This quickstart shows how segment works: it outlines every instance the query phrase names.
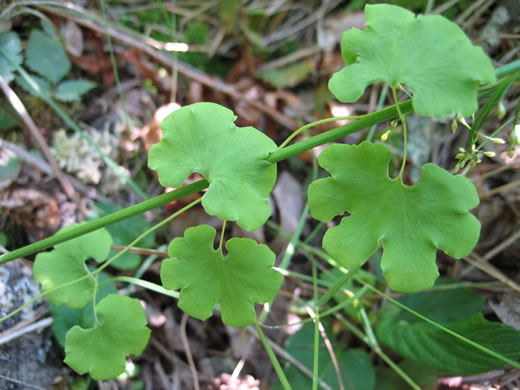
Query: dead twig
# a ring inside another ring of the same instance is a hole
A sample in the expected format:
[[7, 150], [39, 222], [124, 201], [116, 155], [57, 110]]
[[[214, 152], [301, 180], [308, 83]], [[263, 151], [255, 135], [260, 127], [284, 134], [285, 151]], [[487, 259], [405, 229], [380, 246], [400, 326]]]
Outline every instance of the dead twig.
[[484, 258], [475, 252], [472, 252], [470, 256], [464, 258], [468, 263], [484, 272], [498, 280], [514, 290], [520, 293], [520, 286], [515, 282], [502, 273], [501, 271], [491, 264], [487, 262]]
[[13, 331], [9, 329], [7, 331], [0, 333], [0, 345], [5, 344], [25, 334], [29, 333], [46, 328], [52, 324], [52, 317], [48, 317], [36, 322], [35, 322], [17, 330]]
[[49, 163], [56, 178], [57, 178], [68, 198], [72, 200], [80, 206], [74, 188], [66, 178], [64, 174], [59, 167], [56, 161], [50, 151], [45, 140], [36, 126], [22, 102], [13, 90], [9, 86], [5, 80], [0, 75], [0, 87], [4, 93], [12, 107], [16, 110], [18, 114], [21, 118], [25, 126], [40, 148], [43, 154]]
[[192, 374], [193, 384], [195, 390], [200, 390], [198, 376], [197, 372], [191, 351], [189, 343], [186, 332], [186, 328], [188, 317], [187, 313], [183, 313], [181, 320], [180, 327], [180, 334], [183, 346], [189, 366]]

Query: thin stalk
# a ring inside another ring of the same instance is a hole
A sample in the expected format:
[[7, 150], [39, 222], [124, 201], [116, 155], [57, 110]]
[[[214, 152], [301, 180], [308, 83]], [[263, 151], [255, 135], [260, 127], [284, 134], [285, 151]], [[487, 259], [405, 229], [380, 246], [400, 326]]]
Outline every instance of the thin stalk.
[[209, 183], [205, 180], [201, 180], [153, 198], [100, 218], [96, 220], [83, 223], [80, 225], [65, 232], [56, 234], [55, 235], [18, 249], [12, 251], [0, 257], [0, 265], [20, 257], [24, 257], [63, 242], [115, 223], [143, 213], [147, 211], [198, 192], [207, 187]]
[[360, 116], [352, 116], [336, 117], [328, 118], [312, 122], [305, 125], [294, 131], [278, 148], [278, 150], [282, 149], [289, 143], [298, 135], [305, 130], [322, 124], [340, 120], [358, 119], [366, 115], [362, 115]]
[[264, 334], [261, 328], [258, 324], [255, 324], [255, 328], [266, 351], [277, 374], [281, 384], [284, 390], [293, 390], [289, 383], [272, 348]]
[[[130, 128], [128, 115], [121, 85], [118, 71], [113, 49], [112, 44], [111, 36], [109, 32], [108, 20], [106, 12], [105, 4], [104, 0], [100, 0], [101, 10], [105, 28], [105, 32], [108, 49], [110, 55], [110, 59], [115, 80], [120, 103], [123, 114], [123, 119], [125, 126], [125, 130], [130, 137]], [[131, 139], [131, 137], [128, 138]]]
[[351, 269], [345, 274], [330, 288], [327, 291], [320, 299], [317, 303], [317, 307], [321, 307], [325, 305], [328, 301], [347, 281], [351, 279], [360, 268], [360, 266]]
[[403, 304], [365, 282], [360, 280], [365, 285], [371, 290], [404, 310], [405, 310], [435, 327], [442, 330], [447, 333], [460, 340], [499, 360], [516, 368], [520, 370], [520, 364], [496, 352], [478, 344], [471, 340], [443, 326], [413, 310], [404, 305]]
[[160, 285], [140, 279], [134, 277], [122, 276], [118, 276], [109, 279], [104, 282], [100, 284], [100, 287], [104, 285], [109, 283], [118, 281], [127, 283], [133, 285], [137, 285], [151, 291], [167, 296], [177, 299], [179, 299], [179, 292], [166, 289]]
[[121, 256], [124, 254], [132, 247], [144, 238], [144, 237], [153, 232], [183, 213], [187, 211], [201, 202], [203, 198], [198, 198], [186, 206], [164, 219], [160, 222], [148, 229], [140, 235], [123, 249], [115, 255], [100, 266], [95, 272], [96, 273], [101, 271], [106, 268]]
[[394, 362], [385, 354], [377, 344], [375, 345], [372, 344], [370, 339], [364, 334], [354, 325], [348, 321], [344, 318], [336, 314], [336, 318], [339, 322], [353, 333], [362, 341], [366, 344], [379, 356], [407, 383], [415, 390], [421, 390], [420, 386], [419, 386]]
[[224, 239], [225, 232], [226, 226], [226, 220], [224, 220], [222, 226], [221, 235], [218, 250], [222, 256], [222, 251]]
[[403, 157], [399, 175], [401, 182], [403, 182], [403, 174], [406, 163], [407, 157], [407, 131], [406, 118], [402, 113], [399, 106], [398, 101], [397, 95], [396, 88], [392, 86], [391, 88], [393, 97], [396, 107], [398, 116], [399, 116], [403, 129]]
[[[383, 105], [388, 91], [389, 85], [390, 84], [384, 83], [383, 87], [382, 87], [376, 108], [376, 112], [380, 110], [382, 110], [381, 109]], [[366, 139], [368, 141], [372, 141], [375, 131], [377, 127], [377, 123], [376, 125], [371, 126]]]
[[320, 317], [318, 302], [318, 296], [317, 273], [315, 261], [312, 261], [312, 276], [313, 282], [314, 300], [316, 308], [317, 308], [314, 312], [314, 334], [313, 357], [313, 371], [312, 390], [318, 390], [319, 365], [319, 355], [320, 333]]
[[98, 319], [96, 308], [97, 298], [97, 293], [99, 286], [99, 273], [96, 273], [95, 278], [95, 283], [93, 291], [93, 297], [92, 301], [93, 305], [93, 313], [96, 326], [97, 325], [101, 324], [100, 323]]
[[279, 268], [288, 269], [289, 265], [291, 259], [294, 254], [296, 246], [296, 243], [299, 239], [303, 229], [305, 225], [306, 220], [309, 213], [309, 208], [308, 203], [306, 203], [303, 211], [299, 219], [298, 225], [291, 238], [287, 246], [281, 261], [280, 262]]
[[[364, 116], [356, 121], [346, 124], [309, 138], [305, 140], [275, 151], [270, 154], [265, 160], [274, 163], [288, 158], [323, 144], [337, 140], [345, 136], [359, 131], [379, 123], [396, 118], [399, 114], [395, 105], [384, 109]], [[398, 105], [402, 116], [407, 115], [413, 112], [412, 101], [408, 100]]]

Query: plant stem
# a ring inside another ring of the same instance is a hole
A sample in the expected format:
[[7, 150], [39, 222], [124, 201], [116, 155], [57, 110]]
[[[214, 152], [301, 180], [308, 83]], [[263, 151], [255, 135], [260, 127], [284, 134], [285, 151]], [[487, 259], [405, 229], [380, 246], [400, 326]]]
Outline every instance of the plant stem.
[[221, 235], [218, 250], [222, 256], [222, 252], [224, 237], [226, 226], [226, 220], [224, 220], [222, 226]]
[[284, 390], [293, 390], [289, 383], [271, 346], [270, 345], [261, 328], [258, 324], [255, 324], [255, 328], [266, 351], [277, 374], [281, 384]]
[[291, 141], [298, 135], [305, 130], [322, 124], [340, 120], [358, 119], [367, 115], [362, 115], [360, 116], [352, 116], [336, 117], [328, 118], [312, 122], [305, 125], [294, 131], [278, 148], [278, 151], [282, 149]]
[[403, 182], [403, 174], [406, 163], [407, 157], [407, 131], [406, 118], [402, 113], [398, 101], [396, 89], [394, 86], [391, 86], [392, 93], [395, 104], [396, 105], [397, 113], [400, 119], [403, 129], [403, 157], [399, 175], [400, 180]]
[[353, 333], [362, 341], [366, 344], [379, 356], [406, 382], [415, 390], [421, 390], [420, 386], [419, 386], [394, 362], [385, 354], [377, 344], [373, 345], [368, 337], [364, 334], [354, 325], [338, 314], [336, 314], [336, 318], [339, 322]]
[[147, 235], [158, 229], [162, 226], [175, 218], [198, 204], [202, 201], [202, 198], [198, 198], [173, 214], [164, 219], [144, 232], [140, 235], [123, 249], [107, 261], [97, 269], [94, 273], [98, 273], [107, 267], [130, 249]]
[[396, 118], [399, 114], [396, 107], [399, 107], [402, 116], [407, 115], [413, 112], [412, 101], [408, 100], [401, 103], [397, 106], [395, 105], [373, 113], [368, 114], [353, 122], [346, 124], [309, 138], [305, 140], [275, 151], [268, 156], [266, 160], [273, 163], [283, 160], [323, 144], [337, 140], [345, 136], [382, 122]]
[[100, 218], [96, 220], [84, 223], [63, 233], [59, 233], [55, 235], [18, 249], [12, 251], [0, 257], [0, 265], [19, 257], [23, 257], [48, 248], [60, 243], [104, 227], [126, 219], [171, 202], [200, 191], [208, 186], [207, 180], [200, 180], [200, 181], [184, 186], [165, 194], [153, 198]]
[[317, 390], [318, 386], [319, 368], [319, 356], [320, 332], [319, 328], [320, 322], [320, 316], [318, 302], [318, 294], [317, 273], [315, 261], [312, 261], [312, 274], [313, 284], [314, 300], [316, 308], [314, 311], [314, 334], [313, 357], [313, 371], [312, 390]]
[[351, 269], [345, 274], [330, 288], [327, 291], [321, 298], [317, 303], [317, 307], [319, 308], [326, 304], [331, 297], [349, 280], [351, 279], [360, 268], [360, 266]]
[[[147, 235], [154, 231], [181, 214], [201, 202], [201, 198], [199, 198], [157, 224], [153, 226], [142, 234], [129, 244], [120, 252], [108, 260], [93, 272], [90, 272], [82, 277], [52, 288], [43, 293], [40, 294], [12, 312], [1, 318], [0, 317], [0, 322], [4, 321], [11, 317], [44, 296], [50, 293], [74, 284], [93, 276], [97, 274], [107, 267], [134, 245]], [[135, 284], [142, 285], [142, 284], [135, 282], [136, 278], [131, 278]]]
[[[23, 257], [48, 248], [52, 246], [90, 232], [142, 213], [200, 191], [209, 185], [208, 180], [202, 180], [179, 188], [171, 192], [156, 197], [90, 222], [85, 223], [64, 233], [47, 238], [13, 251], [0, 257], [0, 265], [19, 257]], [[372, 125], [395, 118], [398, 114], [395, 106], [364, 116], [356, 121], [336, 128], [280, 150], [274, 151], [265, 159], [272, 163], [285, 159], [328, 142], [336, 140], [344, 136], [361, 130]], [[406, 115], [413, 111], [411, 100], [399, 104], [401, 114]]]

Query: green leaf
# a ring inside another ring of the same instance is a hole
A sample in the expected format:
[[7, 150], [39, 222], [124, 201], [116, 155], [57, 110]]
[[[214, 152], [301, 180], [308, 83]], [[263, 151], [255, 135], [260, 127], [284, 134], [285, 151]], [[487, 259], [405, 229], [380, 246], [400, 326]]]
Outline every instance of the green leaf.
[[16, 76], [16, 83], [23, 89], [28, 93], [34, 96], [38, 96], [41, 94], [47, 95], [47, 96], [51, 95], [51, 84], [45, 79], [41, 77], [33, 75], [30, 75], [35, 84], [39, 87], [39, 91], [37, 91], [21, 76]]
[[256, 322], [254, 303], [264, 303], [273, 300], [279, 289], [283, 279], [282, 275], [273, 269], [275, 255], [266, 245], [258, 244], [253, 240], [242, 238], [232, 238], [225, 244], [229, 255], [225, 256], [213, 247], [216, 230], [207, 224], [187, 229], [183, 238], [177, 238], [171, 241], [167, 252], [172, 257], [163, 261], [160, 274], [164, 287], [173, 290], [181, 289], [179, 303], [179, 307], [188, 314], [203, 321], [211, 316], [215, 303], [219, 301], [223, 323], [239, 328]]
[[412, 186], [403, 185], [399, 178], [392, 179], [387, 175], [392, 154], [385, 145], [364, 142], [358, 146], [334, 144], [323, 151], [319, 158], [320, 165], [328, 171], [332, 177], [316, 181], [309, 186], [309, 205], [314, 218], [323, 221], [329, 221], [334, 217], [348, 211], [351, 215], [344, 218], [339, 225], [328, 230], [323, 238], [323, 246], [327, 252], [348, 269], [361, 266], [381, 244], [384, 250], [381, 265], [386, 279], [392, 288], [397, 291], [412, 292], [431, 287], [439, 274], [435, 261], [437, 248], [456, 258], [460, 258], [469, 254], [479, 240], [480, 222], [467, 211], [478, 205], [479, 199], [476, 189], [470, 180], [461, 175], [455, 176], [433, 164], [423, 165], [419, 182]]
[[146, 327], [147, 319], [139, 300], [115, 294], [108, 296], [96, 305], [96, 312], [101, 322], [89, 329], [84, 329], [76, 325], [67, 333], [65, 351], [66, 355], [65, 362], [79, 374], [89, 373], [96, 380], [115, 378], [125, 370], [126, 356], [130, 354], [140, 355], [148, 343], [151, 331]]
[[21, 53], [22, 49], [21, 42], [17, 34], [13, 32], [0, 32], [0, 75], [8, 84], [14, 77], [14, 71], [16, 70], [16, 66], [9, 61], [6, 56], [7, 56], [14, 61], [16, 65], [21, 65], [23, 60]]
[[[499, 368], [505, 365], [502, 361], [483, 353], [479, 350], [401, 309], [391, 305], [383, 314], [376, 330], [376, 334], [379, 341], [404, 357], [442, 372], [466, 375], [479, 373]], [[465, 288], [424, 292], [397, 299], [402, 303], [455, 332], [477, 343], [514, 360], [520, 358], [520, 332], [513, 328], [503, 324], [488, 321], [478, 312], [483, 306], [483, 298]]]
[[[7, 104], [5, 104], [9, 107], [5, 109], [0, 108], [0, 130], [8, 130], [18, 125], [18, 122], [13, 118], [17, 117], [16, 113], [8, 103]], [[3, 100], [0, 104], [4, 103]]]
[[[436, 371], [416, 363], [408, 360], [404, 360], [397, 365], [417, 384], [424, 390], [433, 390], [437, 389], [438, 379], [438, 374]], [[405, 382], [403, 378], [398, 375], [391, 367], [376, 367], [376, 379], [375, 388], [378, 390], [401, 390], [410, 388], [410, 385]]]
[[94, 88], [97, 85], [91, 81], [79, 79], [77, 80], [68, 80], [61, 82], [58, 86], [56, 90], [56, 97], [57, 99], [65, 102], [76, 101], [84, 94]]
[[17, 178], [21, 171], [22, 167], [22, 163], [20, 159], [16, 153], [8, 149], [0, 149], [0, 190], [4, 190], [6, 188]]
[[[55, 336], [61, 346], [64, 347], [67, 333], [73, 326], [77, 325], [83, 328], [90, 328], [94, 326], [95, 322], [93, 311], [93, 303], [91, 300], [87, 305], [79, 309], [71, 309], [65, 305], [57, 306], [51, 303], [50, 305], [50, 309], [52, 316], [52, 329]], [[100, 286], [96, 294], [96, 299], [99, 301], [110, 294], [117, 294], [117, 289], [113, 283], [108, 283]], [[99, 283], [101, 284], [110, 278], [105, 272], [99, 272]], [[91, 272], [95, 270], [89, 267]]]
[[39, 30], [33, 30], [30, 35], [26, 52], [26, 65], [35, 72], [44, 77], [54, 84], [56, 84], [71, 70], [71, 64], [63, 47], [59, 41], [51, 38]]
[[199, 172], [210, 182], [209, 189], [202, 199], [203, 206], [208, 214], [215, 215], [221, 219], [235, 221], [246, 230], [255, 230], [263, 224], [271, 214], [268, 198], [276, 180], [276, 165], [265, 160], [268, 155], [276, 149], [276, 145], [269, 137], [252, 127], [238, 128], [234, 123], [236, 118], [232, 111], [213, 103], [198, 103], [181, 108], [170, 115], [161, 123], [164, 138], [157, 144], [152, 146], [149, 155], [149, 166], [158, 172], [160, 182], [163, 186], [180, 187], [191, 173]]
[[414, 95], [413, 104], [415, 111], [426, 116], [444, 116], [454, 112], [464, 116], [471, 116], [477, 109], [477, 90], [479, 85], [495, 83], [495, 75], [492, 63], [480, 47], [473, 46], [470, 40], [456, 24], [439, 15], [420, 16], [415, 17], [413, 13], [396, 6], [381, 4], [366, 6], [366, 29], [363, 31], [353, 28], [344, 33], [342, 39], [342, 54], [347, 66], [333, 75], [329, 83], [329, 89], [341, 102], [353, 102], [359, 99], [368, 85], [382, 80], [394, 87], [404, 84], [410, 88]]
[[[83, 277], [89, 274], [85, 261], [89, 258], [93, 258], [99, 263], [105, 260], [109, 252], [112, 241], [109, 233], [104, 229], [100, 229], [54, 246], [54, 250], [38, 254], [34, 263], [33, 272], [35, 280], [42, 285], [42, 292], [49, 292], [46, 296], [49, 301], [58, 306], [64, 304], [71, 308], [80, 308], [86, 305], [92, 298], [95, 285], [94, 277], [89, 277], [81, 281], [51, 292], [49, 290]], [[56, 233], [59, 234], [78, 225], [70, 225]]]
[[5, 233], [4, 232], [0, 232], [0, 245], [4, 247], [6, 247], [7, 243], [7, 237]]
[[[339, 364], [342, 381], [346, 390], [370, 390], [374, 388], [375, 378], [374, 371], [370, 357], [365, 351], [358, 349], [352, 349], [346, 350], [342, 348], [336, 348], [335, 351], [336, 358]], [[296, 333], [289, 338], [284, 347], [285, 351], [294, 357], [307, 368], [312, 371], [313, 367], [313, 357], [314, 323], [307, 323]], [[324, 341], [320, 337], [319, 354], [319, 377], [333, 389], [339, 389], [340, 387], [338, 382], [337, 375], [328, 350], [325, 345]], [[293, 389], [308, 389], [312, 388], [312, 380], [303, 374], [299, 369], [289, 363], [284, 369], [287, 378]], [[323, 322], [324, 327], [328, 336], [331, 337], [333, 333], [329, 322]], [[279, 382], [274, 385], [272, 390], [283, 389]], [[333, 341], [333, 345], [338, 345]]]
[[[145, 231], [152, 227], [143, 214], [141, 214], [117, 223], [107, 226], [106, 229], [112, 237], [113, 243], [117, 245], [125, 246], [129, 244]], [[124, 270], [134, 269], [141, 263], [141, 254], [126, 252], [113, 262], [111, 266]], [[100, 212], [95, 214], [95, 219], [120, 210], [123, 208], [103, 203], [96, 203], [96, 207]], [[155, 233], [147, 234], [139, 243], [139, 246], [146, 248], [152, 247], [155, 242]], [[111, 250], [108, 256], [110, 258], [119, 252], [116, 250]]]

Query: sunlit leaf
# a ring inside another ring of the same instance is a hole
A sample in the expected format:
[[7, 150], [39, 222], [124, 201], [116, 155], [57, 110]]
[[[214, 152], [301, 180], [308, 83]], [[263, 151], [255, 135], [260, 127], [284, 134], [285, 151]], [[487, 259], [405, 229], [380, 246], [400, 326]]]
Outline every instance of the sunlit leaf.
[[163, 186], [174, 187], [181, 186], [189, 175], [194, 172], [199, 172], [210, 182], [209, 189], [203, 197], [202, 203], [206, 212], [223, 220], [235, 221], [246, 230], [255, 230], [265, 223], [271, 212], [267, 197], [274, 185], [276, 178], [276, 166], [265, 160], [269, 153], [275, 150], [276, 146], [270, 138], [252, 127], [238, 128], [234, 123], [236, 118], [231, 110], [213, 103], [197, 103], [182, 108], [169, 115], [161, 124], [164, 138], [157, 144], [152, 146], [149, 155], [149, 166], [158, 172], [160, 182]]
[[[42, 292], [49, 292], [46, 296], [49, 301], [58, 306], [64, 304], [71, 308], [80, 308], [87, 304], [92, 298], [95, 285], [94, 276], [90, 276], [80, 281], [49, 293], [53, 288], [64, 285], [89, 274], [85, 261], [90, 258], [94, 258], [98, 263], [104, 261], [109, 253], [112, 242], [110, 235], [105, 229], [100, 229], [57, 245], [56, 244], [53, 251], [38, 254], [34, 263], [33, 272], [35, 280], [42, 285]], [[78, 225], [71, 225], [61, 230], [58, 234]]]
[[241, 327], [254, 323], [256, 319], [254, 303], [263, 303], [271, 301], [277, 293], [283, 280], [283, 275], [272, 269], [276, 255], [265, 245], [257, 244], [254, 240], [242, 238], [233, 238], [226, 242], [227, 256], [213, 248], [216, 230], [207, 224], [187, 229], [183, 238], [176, 238], [169, 245], [168, 252], [171, 258], [164, 260], [161, 269], [161, 281], [166, 288], [174, 290], [181, 289], [179, 307], [193, 317], [204, 320], [211, 316], [216, 302], [220, 302], [223, 323], [233, 326]]
[[66, 355], [65, 362], [79, 374], [89, 373], [95, 380], [102, 380], [116, 377], [125, 370], [126, 360], [127, 355], [131, 354], [140, 355], [148, 343], [151, 331], [146, 327], [147, 319], [139, 300], [115, 294], [111, 294], [95, 305], [99, 323], [88, 329], [75, 326], [67, 333], [65, 351]]
[[456, 24], [439, 15], [416, 16], [411, 12], [396, 6], [380, 4], [366, 6], [366, 29], [362, 31], [354, 28], [344, 32], [342, 40], [342, 54], [347, 66], [333, 75], [329, 83], [330, 90], [341, 102], [353, 102], [359, 99], [368, 85], [382, 80], [395, 88], [402, 84], [410, 88], [414, 95], [413, 106], [418, 113], [428, 116], [442, 116], [455, 113], [470, 117], [477, 109], [477, 89], [479, 85], [496, 82], [493, 64], [480, 47], [476, 47]]
[[[23, 59], [21, 54], [22, 50], [21, 42], [17, 34], [13, 32], [0, 32], [0, 75], [8, 84], [14, 77], [14, 72], [16, 69], [16, 65], [21, 65]], [[15, 64], [11, 63], [6, 56], [8, 56]]]
[[342, 219], [339, 225], [328, 230], [323, 239], [323, 248], [346, 268], [361, 266], [381, 244], [384, 250], [381, 265], [386, 279], [394, 290], [412, 292], [431, 287], [438, 275], [435, 259], [437, 247], [456, 259], [468, 255], [477, 243], [480, 231], [480, 223], [468, 211], [479, 204], [477, 191], [469, 179], [460, 175], [455, 176], [433, 164], [423, 165], [419, 182], [412, 186], [403, 185], [399, 178], [392, 179], [387, 175], [392, 152], [384, 145], [365, 142], [358, 146], [335, 144], [323, 151], [319, 158], [320, 165], [328, 171], [332, 177], [318, 180], [309, 186], [309, 204], [313, 217], [322, 221], [330, 221], [334, 216], [341, 215], [346, 211], [352, 214]]

